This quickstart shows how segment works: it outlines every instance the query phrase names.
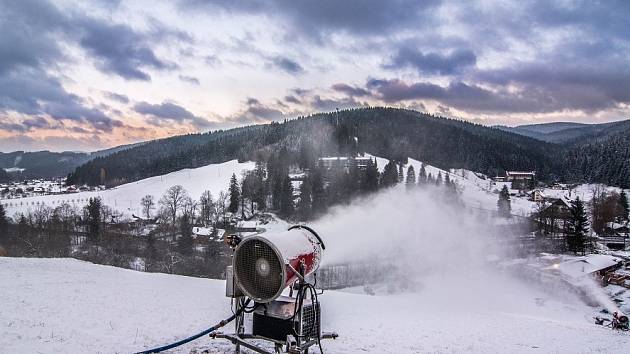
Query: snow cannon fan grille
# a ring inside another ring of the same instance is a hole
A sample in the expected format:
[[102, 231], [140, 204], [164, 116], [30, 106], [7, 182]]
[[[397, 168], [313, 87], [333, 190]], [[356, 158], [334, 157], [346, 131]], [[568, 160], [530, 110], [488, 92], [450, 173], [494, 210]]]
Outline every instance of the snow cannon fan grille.
[[245, 294], [256, 301], [263, 303], [272, 301], [280, 295], [285, 286], [285, 270], [284, 263], [279, 253], [271, 243], [262, 238], [254, 237], [250, 237], [242, 241], [239, 245], [234, 256], [234, 273], [238, 285]]

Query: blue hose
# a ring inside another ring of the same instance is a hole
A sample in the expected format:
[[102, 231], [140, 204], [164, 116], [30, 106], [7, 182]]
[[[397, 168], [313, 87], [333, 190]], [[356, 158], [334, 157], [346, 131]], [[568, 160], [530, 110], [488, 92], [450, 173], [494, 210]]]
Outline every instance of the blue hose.
[[243, 307], [234, 314], [228, 318], [222, 321], [218, 324], [203, 331], [199, 333], [177, 342], [160, 347], [136, 353], [137, 354], [146, 354], [159, 353], [171, 349], [175, 348], [199, 338], [216, 330], [222, 327], [228, 323], [234, 320], [243, 311]]

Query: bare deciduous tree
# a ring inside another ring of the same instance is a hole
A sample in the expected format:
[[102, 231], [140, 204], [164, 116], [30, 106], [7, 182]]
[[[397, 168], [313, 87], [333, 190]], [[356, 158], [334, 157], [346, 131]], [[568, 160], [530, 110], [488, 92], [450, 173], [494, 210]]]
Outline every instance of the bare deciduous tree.
[[188, 194], [184, 188], [180, 185], [176, 185], [169, 188], [159, 201], [159, 203], [169, 216], [172, 225], [175, 225], [177, 221], [177, 214], [184, 206], [185, 201], [188, 197]]
[[145, 195], [141, 200], [142, 211], [148, 220], [149, 219], [151, 218], [151, 212], [155, 207], [155, 203], [153, 195]]

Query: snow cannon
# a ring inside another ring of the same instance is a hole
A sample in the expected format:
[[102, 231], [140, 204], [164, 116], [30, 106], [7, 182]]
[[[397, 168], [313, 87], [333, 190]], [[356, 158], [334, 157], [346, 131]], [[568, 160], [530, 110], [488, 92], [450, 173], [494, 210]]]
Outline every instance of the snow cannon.
[[241, 239], [234, 251], [233, 260], [233, 273], [235, 285], [248, 297], [258, 303], [268, 303], [278, 298], [285, 289], [292, 285], [298, 280], [302, 280], [317, 270], [321, 262], [322, 253], [325, 248], [323, 241], [314, 230], [306, 226], [296, 225], [283, 232], [261, 236], [252, 236]]
[[615, 329], [619, 329], [626, 330], [630, 329], [628, 316], [627, 316], [622, 313], [615, 312], [613, 313], [612, 328]]

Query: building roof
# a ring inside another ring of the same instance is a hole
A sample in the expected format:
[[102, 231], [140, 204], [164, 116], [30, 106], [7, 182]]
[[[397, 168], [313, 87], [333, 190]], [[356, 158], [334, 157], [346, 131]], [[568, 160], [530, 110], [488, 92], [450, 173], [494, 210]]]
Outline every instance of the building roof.
[[508, 176], [513, 175], [528, 175], [535, 176], [536, 172], [534, 171], [506, 171], [506, 175]]
[[623, 261], [619, 258], [607, 255], [595, 254], [577, 258], [558, 264], [556, 268], [560, 270], [560, 272], [573, 278], [579, 278], [605, 269], [619, 264]]

